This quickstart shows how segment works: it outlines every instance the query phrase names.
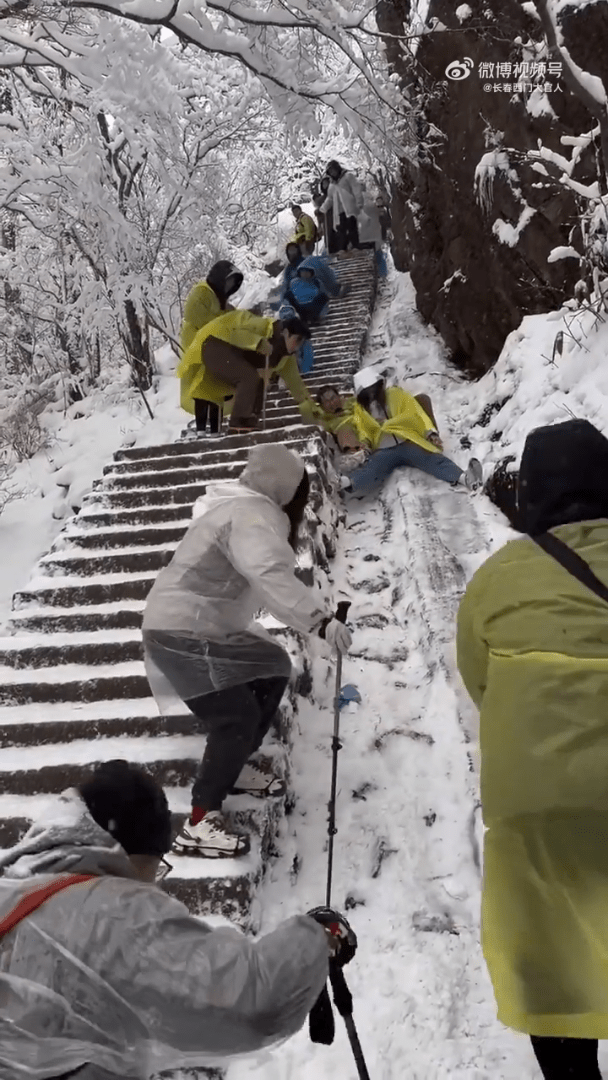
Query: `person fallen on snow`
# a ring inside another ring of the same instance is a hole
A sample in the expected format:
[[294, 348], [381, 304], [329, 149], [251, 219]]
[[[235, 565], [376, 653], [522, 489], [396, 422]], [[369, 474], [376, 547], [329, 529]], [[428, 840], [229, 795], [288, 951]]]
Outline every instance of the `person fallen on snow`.
[[545, 1080], [563, 1077], [600, 1080], [597, 1039], [608, 1039], [608, 983], [605, 970], [608, 951], [608, 750], [606, 709], [608, 683], [608, 441], [589, 421], [576, 419], [531, 431], [526, 440], [517, 483], [519, 527], [526, 535], [509, 542], [487, 560], [470, 581], [458, 612], [457, 663], [466, 688], [480, 714], [481, 799], [484, 827], [482, 942], [502, 1024], [530, 1036]]
[[212, 928], [155, 884], [171, 868], [163, 859], [171, 844], [171, 816], [163, 790], [150, 774], [124, 760], [100, 764], [80, 786], [63, 792], [15, 846], [0, 853], [0, 966], [2, 985], [1, 1048], [2, 1076], [14, 1080], [146, 1080], [164, 1070], [196, 1069], [268, 1047], [294, 1034], [303, 1024], [326, 983], [330, 954], [341, 964], [351, 958], [357, 941], [342, 916], [334, 912], [291, 917], [265, 936], [254, 941], [235, 928]]
[[192, 792], [192, 814], [176, 841], [175, 851], [212, 857], [237, 857], [249, 851], [249, 839], [222, 815], [225, 797], [233, 791], [281, 797], [286, 789], [282, 779], [248, 759], [258, 750], [275, 717], [292, 671], [289, 656], [252, 618], [263, 607], [282, 622], [303, 633], [318, 633], [333, 648], [348, 650], [351, 640], [349, 630], [333, 617], [326, 601], [295, 577], [295, 547], [309, 493], [309, 478], [302, 459], [281, 444], [269, 443], [252, 447], [247, 464], [238, 481], [211, 485], [198, 505], [201, 513], [190, 526], [168, 566], [160, 572], [148, 596], [143, 621], [143, 638], [146, 663], [152, 666], [150, 681], [154, 686], [154, 669], [158, 669], [195, 716], [200, 718], [208, 735], [202, 764]]
[[257, 426], [264, 402], [266, 376], [280, 375], [299, 407], [309, 400], [310, 395], [300, 376], [295, 355], [310, 335], [308, 327], [297, 318], [281, 320], [257, 316], [246, 310], [239, 310], [222, 315], [210, 322], [197, 333], [184, 355], [178, 368], [178, 375], [184, 376], [194, 369], [189, 391], [193, 397], [212, 401], [232, 410], [228, 433], [253, 431]]
[[481, 485], [482, 471], [478, 460], [472, 457], [465, 471], [442, 453], [443, 448], [429, 396], [422, 394], [415, 397], [397, 386], [387, 387], [379, 369], [370, 367], [356, 373], [354, 379], [355, 395], [345, 399], [332, 387], [324, 387], [320, 395], [321, 417], [318, 411], [312, 417], [334, 435], [340, 449], [354, 457], [341, 461], [342, 487], [345, 492], [361, 496], [369, 494], [384, 482], [397, 467], [415, 467], [449, 483], [462, 484], [470, 490], [476, 490]]
[[[197, 283], [189, 292], [184, 308], [180, 337], [180, 343], [182, 354], [187, 350], [199, 330], [223, 313], [234, 309], [228, 302], [229, 297], [238, 291], [243, 281], [243, 274], [228, 260], [220, 260], [212, 266], [205, 281]], [[181, 379], [180, 402], [182, 408], [195, 416], [196, 431], [205, 432], [209, 421], [209, 429], [212, 434], [220, 433], [222, 419], [221, 410], [217, 403], [192, 396], [191, 387], [198, 374], [196, 365], [190, 365]]]

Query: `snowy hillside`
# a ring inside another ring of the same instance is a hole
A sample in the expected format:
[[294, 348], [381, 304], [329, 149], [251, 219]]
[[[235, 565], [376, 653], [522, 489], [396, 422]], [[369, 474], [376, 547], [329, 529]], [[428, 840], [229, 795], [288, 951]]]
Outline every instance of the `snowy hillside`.
[[[353, 650], [345, 660], [342, 682], [357, 684], [363, 702], [343, 709], [333, 901], [347, 911], [360, 938], [360, 950], [347, 975], [355, 997], [355, 1016], [373, 1080], [531, 1080], [536, 1074], [528, 1041], [499, 1026], [479, 944], [480, 840], [474, 741], [475, 719], [453, 666], [454, 615], [465, 584], [480, 563], [513, 534], [502, 514], [482, 495], [472, 497], [418, 473], [395, 473], [378, 497], [351, 503], [333, 567], [334, 590], [352, 599]], [[471, 452], [478, 454], [487, 471], [510, 454], [518, 458], [527, 432], [537, 424], [583, 415], [608, 432], [608, 380], [604, 363], [608, 330], [589, 313], [554, 313], [525, 319], [508, 340], [495, 368], [474, 385], [448, 367], [440, 337], [423, 325], [415, 309], [410, 277], [394, 272], [381, 290], [365, 359], [414, 392], [430, 392], [448, 455], [463, 465]], [[32, 490], [6, 507], [0, 524], [2, 617], [6, 619], [12, 592], [25, 582], [36, 557], [45, 550], [118, 446], [151, 445], [175, 438], [183, 426], [171, 354], [166, 351], [154, 389], [147, 395], [155, 417], [150, 420], [137, 393], [98, 394], [62, 413], [50, 411], [43, 418], [52, 435], [51, 447], [17, 469], [16, 483]], [[264, 931], [289, 915], [323, 902], [334, 670], [321, 645], [313, 645], [315, 705], [303, 701], [294, 740], [295, 811], [284, 823], [279, 853], [258, 899]], [[334, 1047], [313, 1047], [305, 1031], [263, 1060], [232, 1063], [228, 1080], [353, 1080], [354, 1064], [340, 1019]], [[561, 353], [553, 345], [559, 331], [564, 335]]]

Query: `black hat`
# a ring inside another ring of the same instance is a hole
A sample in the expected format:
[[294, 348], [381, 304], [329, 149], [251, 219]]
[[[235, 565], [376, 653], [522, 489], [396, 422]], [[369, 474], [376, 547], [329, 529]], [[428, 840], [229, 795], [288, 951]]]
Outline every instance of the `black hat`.
[[[226, 299], [240, 288], [243, 282], [243, 275], [233, 263], [228, 260], [220, 260], [211, 267], [206, 279], [207, 283], [214, 291], [220, 300]], [[227, 280], [231, 278], [230, 285]]]
[[128, 855], [139, 855], [162, 856], [171, 848], [171, 817], [166, 797], [162, 788], [151, 775], [138, 766], [123, 760], [116, 759], [105, 763], [96, 768], [92, 776], [79, 787], [79, 791], [91, 815], [100, 827], [108, 832], [123, 848]]
[[536, 535], [562, 524], [608, 517], [608, 439], [587, 420], [575, 419], [558, 424], [539, 428], [531, 432], [527, 438], [522, 457], [518, 483], [518, 502], [523, 532]]

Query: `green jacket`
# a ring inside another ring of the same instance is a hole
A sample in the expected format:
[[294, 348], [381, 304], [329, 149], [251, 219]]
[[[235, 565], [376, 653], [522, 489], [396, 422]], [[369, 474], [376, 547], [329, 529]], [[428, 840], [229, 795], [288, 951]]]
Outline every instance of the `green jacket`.
[[[529, 1034], [608, 1039], [608, 606], [526, 536], [507, 544], [480, 568], [469, 585], [459, 610], [457, 640], [458, 665], [468, 692], [480, 710], [481, 796], [486, 835], [484, 855], [483, 946], [499, 1006], [499, 1018], [508, 1025]], [[608, 583], [608, 520], [561, 525], [554, 533], [583, 557], [602, 581]]]

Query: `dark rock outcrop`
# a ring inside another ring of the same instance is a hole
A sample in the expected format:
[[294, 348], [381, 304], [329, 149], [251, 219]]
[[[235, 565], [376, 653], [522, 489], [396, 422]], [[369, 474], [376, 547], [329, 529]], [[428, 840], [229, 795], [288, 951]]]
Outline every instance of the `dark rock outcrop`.
[[[405, 151], [400, 176], [393, 193], [394, 258], [399, 269], [410, 269], [421, 315], [439, 330], [451, 351], [454, 362], [474, 376], [488, 369], [498, 357], [506, 336], [525, 315], [550, 310], [570, 296], [582, 270], [574, 257], [547, 263], [552, 248], [572, 244], [582, 253], [578, 224], [577, 196], [558, 182], [559, 170], [547, 163], [545, 175], [525, 156], [541, 143], [569, 158], [570, 152], [560, 143], [561, 135], [581, 135], [597, 123], [559, 76], [547, 74], [547, 80], [562, 87], [542, 96], [503, 91], [505, 83], [513, 88], [514, 78], [498, 74], [496, 65], [544, 60], [548, 64], [541, 23], [515, 0], [471, 0], [462, 6], [450, 0], [431, 0], [426, 26], [435, 28], [423, 36], [412, 60], [395, 39], [387, 48], [388, 59], [411, 103], [413, 120], [404, 138]], [[586, 7], [562, 9], [561, 18], [565, 43], [577, 64], [608, 81], [608, 4], [590, 3]], [[410, 18], [410, 0], [380, 0], [377, 11], [380, 30], [402, 36]], [[594, 146], [583, 154], [574, 174], [582, 184], [597, 179]], [[446, 78], [446, 66], [467, 56], [474, 63], [469, 75], [459, 82]], [[494, 64], [494, 75], [485, 77], [479, 69], [482, 64]]]

